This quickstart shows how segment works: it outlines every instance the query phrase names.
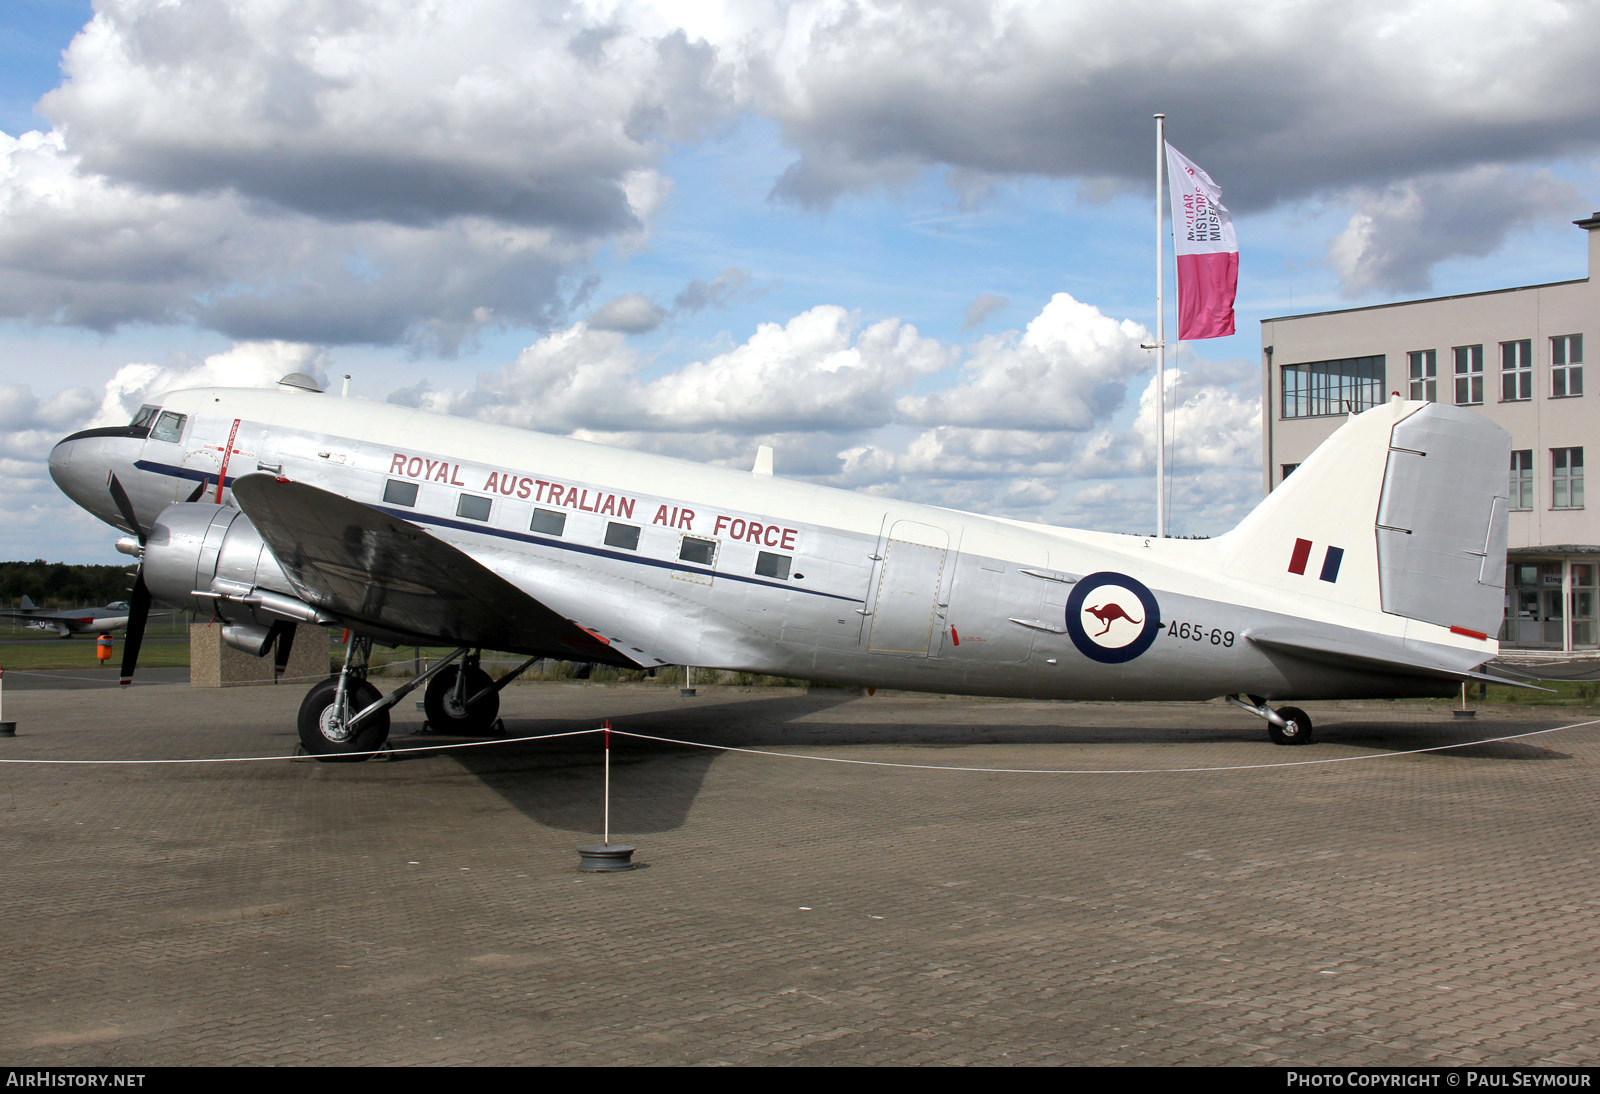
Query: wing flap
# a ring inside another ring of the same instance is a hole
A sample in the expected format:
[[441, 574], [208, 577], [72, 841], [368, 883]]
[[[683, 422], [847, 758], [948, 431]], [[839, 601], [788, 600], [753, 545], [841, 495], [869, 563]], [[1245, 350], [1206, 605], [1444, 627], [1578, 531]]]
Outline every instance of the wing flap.
[[559, 614], [466, 554], [416, 525], [317, 487], [256, 473], [241, 476], [233, 485], [234, 497], [304, 599], [339, 616], [429, 644], [445, 643], [642, 668], [652, 666], [653, 657], [636, 658], [607, 638]]

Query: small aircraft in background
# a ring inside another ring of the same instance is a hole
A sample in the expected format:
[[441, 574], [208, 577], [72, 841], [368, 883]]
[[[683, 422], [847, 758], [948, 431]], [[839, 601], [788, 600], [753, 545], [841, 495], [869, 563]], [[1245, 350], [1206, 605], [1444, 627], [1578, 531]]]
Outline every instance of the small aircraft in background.
[[[292, 373], [275, 389], [200, 389], [171, 393], [123, 427], [92, 429], [64, 438], [49, 456], [52, 478], [80, 506], [126, 533], [117, 548], [139, 559], [123, 661], [124, 683], [132, 676], [152, 599], [219, 618], [227, 643], [285, 665], [299, 625], [349, 628], [344, 669], [309, 689], [297, 719], [302, 744], [321, 759], [363, 759], [387, 740], [390, 708], [421, 685], [430, 725], [467, 735], [485, 732], [498, 714], [499, 690], [540, 657], [645, 669], [674, 664], [770, 673], [841, 684], [978, 695], [1097, 700], [1205, 700], [1221, 696], [1264, 720], [1275, 743], [1308, 743], [1312, 720], [1285, 700], [1449, 696], [1464, 680], [1486, 680], [1504, 609], [1509, 434], [1466, 408], [1395, 398], [1350, 419], [1232, 531], [1211, 540], [1176, 540], [1056, 528], [839, 490], [775, 477], [768, 447], [748, 473], [320, 392], [312, 378]], [[456, 646], [454, 653], [385, 697], [366, 677], [372, 643]], [[528, 660], [496, 681], [479, 666], [482, 648], [522, 653]]]
[[103, 607], [90, 607], [75, 609], [49, 610], [36, 606], [28, 596], [22, 596], [18, 611], [0, 611], [0, 617], [19, 621], [30, 627], [45, 631], [54, 631], [61, 639], [79, 633], [99, 634], [125, 628], [128, 624], [131, 610], [130, 602], [113, 602]]

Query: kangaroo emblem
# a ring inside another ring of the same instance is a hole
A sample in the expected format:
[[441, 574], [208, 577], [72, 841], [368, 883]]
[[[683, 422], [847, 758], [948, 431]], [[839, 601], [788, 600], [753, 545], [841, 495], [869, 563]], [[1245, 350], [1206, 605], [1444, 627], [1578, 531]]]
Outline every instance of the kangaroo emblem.
[[1102, 636], [1108, 632], [1112, 623], [1119, 619], [1125, 620], [1137, 626], [1142, 626], [1142, 621], [1131, 618], [1119, 604], [1109, 603], [1102, 606], [1085, 608], [1085, 611], [1094, 616], [1103, 624], [1102, 630], [1096, 633], [1094, 637]]

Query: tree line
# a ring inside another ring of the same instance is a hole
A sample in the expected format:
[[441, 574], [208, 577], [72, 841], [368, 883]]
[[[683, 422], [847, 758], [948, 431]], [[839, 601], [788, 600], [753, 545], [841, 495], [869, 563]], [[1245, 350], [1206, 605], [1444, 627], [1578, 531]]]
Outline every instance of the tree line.
[[31, 562], [17, 561], [0, 562], [0, 602], [16, 607], [25, 594], [38, 606], [56, 608], [87, 606], [102, 606], [113, 601], [126, 601], [129, 596], [133, 580], [129, 572], [135, 564], [131, 558], [127, 566], [54, 563], [37, 558]]

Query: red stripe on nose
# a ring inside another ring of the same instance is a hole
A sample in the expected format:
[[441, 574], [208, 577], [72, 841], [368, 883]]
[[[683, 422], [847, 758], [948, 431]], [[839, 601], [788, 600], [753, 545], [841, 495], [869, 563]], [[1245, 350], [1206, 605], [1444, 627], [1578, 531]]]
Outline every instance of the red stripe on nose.
[[1303, 575], [1308, 561], [1312, 546], [1312, 542], [1301, 538], [1297, 538], [1288, 568], [1289, 572], [1298, 575]]

